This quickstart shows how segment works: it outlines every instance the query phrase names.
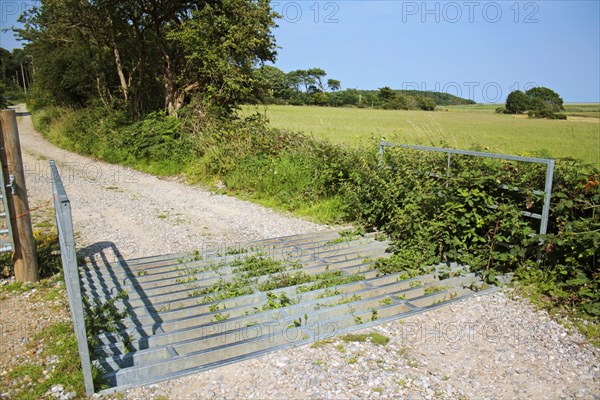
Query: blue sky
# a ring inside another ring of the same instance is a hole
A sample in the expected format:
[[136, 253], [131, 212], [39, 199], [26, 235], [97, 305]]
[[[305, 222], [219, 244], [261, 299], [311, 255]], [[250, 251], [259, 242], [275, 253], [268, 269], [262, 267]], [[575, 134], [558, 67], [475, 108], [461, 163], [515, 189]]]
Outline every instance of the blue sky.
[[[341, 80], [343, 88], [376, 89], [383, 86], [395, 88], [434, 90], [451, 93], [480, 102], [503, 102], [510, 91], [535, 86], [546, 86], [555, 90], [568, 102], [600, 102], [600, 1], [428, 1], [301, 1], [272, 0], [273, 8], [283, 16], [275, 33], [280, 50], [276, 66], [285, 71], [318, 67], [325, 69], [329, 77]], [[14, 26], [18, 13], [36, 2], [0, 0], [0, 20], [2, 27]], [[0, 33], [0, 46], [10, 49], [21, 46], [9, 33]]]
[[483, 102], [503, 102], [510, 91], [535, 86], [546, 86], [558, 91], [567, 102], [600, 102], [600, 1], [547, 1], [527, 2], [505, 1], [490, 2], [484, 1], [430, 2], [414, 1], [343, 1], [331, 2], [299, 1], [273, 1], [275, 10], [284, 15], [275, 34], [280, 48], [276, 66], [286, 71], [300, 68], [321, 67], [328, 72], [329, 77], [341, 80], [343, 88], [375, 89], [384, 86], [442, 91]]

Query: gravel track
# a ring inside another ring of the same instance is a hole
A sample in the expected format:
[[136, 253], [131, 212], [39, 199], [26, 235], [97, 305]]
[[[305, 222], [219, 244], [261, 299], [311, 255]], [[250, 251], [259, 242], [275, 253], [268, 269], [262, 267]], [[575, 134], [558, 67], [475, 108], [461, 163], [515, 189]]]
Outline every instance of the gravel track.
[[[600, 399], [600, 352], [576, 332], [570, 331], [507, 289], [492, 295], [473, 298], [423, 314], [371, 328], [366, 332], [377, 331], [391, 338], [386, 346], [337, 340], [318, 346], [305, 346], [273, 353], [254, 359], [150, 386], [130, 389], [118, 398], [145, 399], [161, 396], [171, 399], [224, 398], [245, 398], [264, 399], [296, 398], [521, 399]], [[22, 116], [18, 120], [31, 207], [42, 204], [51, 197], [48, 160], [53, 158], [60, 167], [71, 202], [79, 248], [109, 242], [116, 246], [126, 259], [265, 238], [312, 232], [326, 227], [287, 216], [239, 199], [220, 195], [170, 179], [164, 179], [96, 161], [62, 150], [50, 144], [33, 130], [30, 116]], [[35, 212], [49, 212], [48, 206]]]

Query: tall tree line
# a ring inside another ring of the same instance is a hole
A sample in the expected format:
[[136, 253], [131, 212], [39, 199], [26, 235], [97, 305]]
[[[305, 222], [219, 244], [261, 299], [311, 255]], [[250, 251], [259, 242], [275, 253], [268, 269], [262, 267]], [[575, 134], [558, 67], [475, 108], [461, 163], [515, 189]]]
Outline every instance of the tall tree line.
[[26, 89], [30, 85], [32, 77], [32, 66], [30, 57], [21, 49], [14, 49], [12, 52], [0, 47], [0, 108], [4, 108], [7, 104], [6, 100], [20, 98]]
[[173, 116], [185, 105], [191, 105], [201, 113], [213, 112], [228, 114], [242, 101], [259, 95], [264, 87], [253, 71], [265, 61], [274, 61], [276, 54], [275, 38], [272, 33], [277, 15], [272, 11], [269, 0], [43, 0], [20, 18], [25, 27], [14, 30], [26, 44], [25, 49], [36, 65], [36, 85], [53, 102], [69, 105], [84, 105], [96, 100], [111, 106], [124, 106], [136, 117], [142, 116], [151, 111], [163, 109]]

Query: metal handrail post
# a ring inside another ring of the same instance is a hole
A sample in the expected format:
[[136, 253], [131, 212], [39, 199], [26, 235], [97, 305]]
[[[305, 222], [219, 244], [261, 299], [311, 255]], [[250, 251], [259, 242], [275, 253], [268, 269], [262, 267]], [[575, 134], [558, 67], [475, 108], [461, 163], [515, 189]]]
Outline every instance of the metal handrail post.
[[549, 217], [552, 190], [554, 170], [555, 166], [555, 159], [550, 159], [547, 165], [546, 175], [545, 179], [544, 198], [544, 206], [543, 204], [541, 223], [540, 230], [540, 234], [543, 235], [547, 233], [547, 229]]
[[81, 362], [84, 380], [85, 392], [88, 397], [94, 394], [94, 388], [90, 355], [88, 346], [80, 283], [79, 270], [78, 270], [70, 201], [67, 196], [61, 179], [54, 161], [50, 161], [50, 165], [52, 173], [52, 186], [54, 198], [54, 202], [64, 276], [72, 319], [73, 326], [77, 340], [78, 350]]

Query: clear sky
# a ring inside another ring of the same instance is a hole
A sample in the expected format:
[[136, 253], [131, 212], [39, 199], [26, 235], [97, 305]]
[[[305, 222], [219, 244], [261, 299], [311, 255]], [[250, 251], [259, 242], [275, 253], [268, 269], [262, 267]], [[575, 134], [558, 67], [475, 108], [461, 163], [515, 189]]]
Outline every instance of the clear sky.
[[600, 1], [495, 1], [424, 2], [420, 1], [273, 1], [273, 7], [283, 16], [275, 33], [280, 50], [276, 66], [285, 71], [302, 68], [319, 67], [325, 69], [329, 77], [341, 80], [343, 88], [375, 89], [384, 86], [442, 91], [483, 102], [503, 102], [510, 91], [535, 86], [547, 86], [557, 91], [568, 102], [600, 102]]
[[[578, 1], [374, 1], [361, 0], [315, 1], [273, 1], [273, 8], [283, 16], [275, 33], [279, 48], [276, 66], [285, 71], [318, 67], [325, 69], [329, 78], [340, 79], [344, 88], [376, 89], [383, 86], [400, 89], [438, 90], [482, 102], [503, 102], [510, 91], [535, 86], [546, 86], [555, 90], [568, 102], [600, 102], [600, 0]], [[0, 21], [3, 28], [14, 25], [19, 12], [37, 2], [0, 0]], [[9, 49], [22, 45], [8, 33], [0, 33], [0, 46]]]

